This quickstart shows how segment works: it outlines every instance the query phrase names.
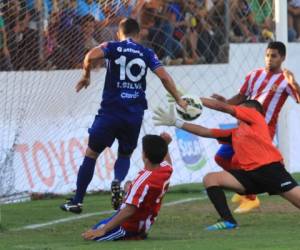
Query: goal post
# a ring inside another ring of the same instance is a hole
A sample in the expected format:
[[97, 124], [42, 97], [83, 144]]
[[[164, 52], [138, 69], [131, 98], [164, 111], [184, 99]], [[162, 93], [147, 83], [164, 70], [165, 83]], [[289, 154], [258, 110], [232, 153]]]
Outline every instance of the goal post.
[[[277, 132], [278, 138], [278, 145], [280, 150], [284, 157], [286, 167], [289, 169], [290, 163], [290, 158], [289, 154], [290, 146], [289, 148], [290, 143], [289, 142], [291, 139], [289, 135], [289, 122], [288, 113], [291, 106], [291, 102], [287, 101], [280, 113], [278, 124], [278, 128]], [[275, 15], [274, 15], [276, 31], [276, 40], [283, 42], [289, 49], [288, 42], [288, 19], [287, 12], [288, 7], [287, 5], [287, 1], [274, 0], [275, 8]], [[288, 61], [290, 53], [287, 48], [287, 59]]]

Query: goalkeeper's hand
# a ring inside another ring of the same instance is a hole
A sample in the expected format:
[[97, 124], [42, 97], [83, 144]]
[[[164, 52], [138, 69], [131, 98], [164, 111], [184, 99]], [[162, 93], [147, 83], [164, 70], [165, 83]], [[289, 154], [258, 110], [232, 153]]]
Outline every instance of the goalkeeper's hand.
[[163, 125], [168, 126], [175, 126], [180, 128], [182, 127], [184, 122], [176, 117], [175, 109], [175, 105], [174, 104], [170, 104], [168, 109], [166, 110], [162, 109], [161, 107], [157, 108], [154, 112], [155, 113], [153, 117], [154, 123], [155, 126], [159, 126]]

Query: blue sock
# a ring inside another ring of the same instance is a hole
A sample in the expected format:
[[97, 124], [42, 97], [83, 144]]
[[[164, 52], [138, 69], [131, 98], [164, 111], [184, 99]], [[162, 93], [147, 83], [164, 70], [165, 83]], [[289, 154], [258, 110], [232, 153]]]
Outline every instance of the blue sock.
[[130, 157], [120, 156], [119, 156], [116, 161], [114, 167], [114, 179], [116, 179], [120, 181], [121, 183], [124, 180], [128, 172], [130, 165]]
[[85, 156], [85, 157], [81, 166], [80, 167], [77, 178], [77, 188], [75, 196], [73, 199], [73, 202], [76, 203], [82, 203], [83, 201], [84, 196], [86, 192], [87, 188], [93, 177], [96, 161], [95, 159]]

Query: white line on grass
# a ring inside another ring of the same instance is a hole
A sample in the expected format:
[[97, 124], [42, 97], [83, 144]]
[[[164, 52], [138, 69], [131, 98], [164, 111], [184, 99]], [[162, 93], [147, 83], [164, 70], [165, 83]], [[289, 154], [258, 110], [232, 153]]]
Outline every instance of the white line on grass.
[[[74, 216], [66, 218], [55, 220], [44, 223], [37, 224], [33, 224], [14, 229], [10, 230], [13, 231], [17, 231], [33, 229], [37, 229], [53, 225], [72, 221], [79, 220], [90, 217], [95, 216], [112, 214], [115, 211], [113, 210], [106, 210], [104, 211], [92, 213], [88, 213], [83, 215]], [[207, 199], [206, 195], [205, 197], [201, 197], [189, 198], [179, 200], [170, 202], [165, 202], [167, 203], [163, 204], [164, 207], [173, 206], [175, 205], [187, 203], [199, 200], [203, 200]]]

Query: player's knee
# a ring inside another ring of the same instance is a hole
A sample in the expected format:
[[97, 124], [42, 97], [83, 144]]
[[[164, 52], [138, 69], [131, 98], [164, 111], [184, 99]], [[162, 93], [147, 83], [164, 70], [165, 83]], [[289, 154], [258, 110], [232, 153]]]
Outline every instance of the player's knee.
[[88, 156], [92, 158], [97, 159], [97, 158], [102, 152], [106, 147], [104, 144], [100, 144], [99, 141], [101, 142], [101, 138], [98, 138], [98, 137], [94, 135], [90, 135], [88, 143], [88, 148], [86, 152], [86, 156]]
[[206, 189], [207, 188], [213, 186], [217, 186], [219, 185], [218, 180], [216, 177], [217, 177], [215, 173], [209, 173], [205, 175], [203, 179], [203, 183]]
[[214, 158], [215, 162], [221, 167], [225, 170], [228, 170], [232, 168], [231, 159], [226, 159], [217, 154], [216, 154]]
[[131, 158], [131, 156], [134, 150], [130, 149], [125, 149], [119, 148], [118, 153], [118, 157], [127, 158]]
[[219, 165], [220, 167], [220, 159], [221, 161], [220, 157], [221, 158], [217, 153], [214, 157], [214, 159], [215, 163]]
[[89, 147], [88, 147], [86, 151], [86, 154], [84, 154], [88, 157], [93, 159], [97, 159], [99, 155], [100, 154], [96, 152]]
[[124, 153], [126, 154], [118, 152], [118, 157], [121, 158], [131, 158], [132, 153]]

